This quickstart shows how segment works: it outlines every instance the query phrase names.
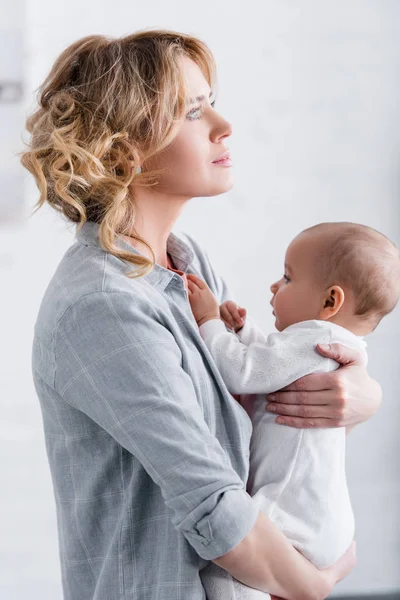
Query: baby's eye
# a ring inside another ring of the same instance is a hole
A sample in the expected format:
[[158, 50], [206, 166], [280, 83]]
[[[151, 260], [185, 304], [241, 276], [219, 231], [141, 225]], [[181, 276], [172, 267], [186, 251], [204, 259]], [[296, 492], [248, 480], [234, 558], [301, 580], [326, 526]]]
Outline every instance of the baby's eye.
[[286, 283], [289, 283], [290, 282], [290, 278], [284, 274], [283, 277]]

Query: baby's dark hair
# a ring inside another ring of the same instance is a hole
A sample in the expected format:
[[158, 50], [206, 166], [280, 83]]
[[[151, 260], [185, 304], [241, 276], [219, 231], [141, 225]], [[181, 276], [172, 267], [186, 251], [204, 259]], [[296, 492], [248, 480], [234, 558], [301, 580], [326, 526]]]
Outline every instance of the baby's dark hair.
[[400, 255], [399, 250], [393, 242], [381, 233], [370, 227], [350, 222], [330, 222], [318, 224], [305, 230], [301, 234], [319, 234], [320, 242], [318, 253], [315, 257], [317, 276], [327, 287], [331, 285], [340, 285], [351, 290], [355, 300], [355, 315], [372, 321], [375, 328], [382, 318], [389, 313], [396, 307], [400, 294]]

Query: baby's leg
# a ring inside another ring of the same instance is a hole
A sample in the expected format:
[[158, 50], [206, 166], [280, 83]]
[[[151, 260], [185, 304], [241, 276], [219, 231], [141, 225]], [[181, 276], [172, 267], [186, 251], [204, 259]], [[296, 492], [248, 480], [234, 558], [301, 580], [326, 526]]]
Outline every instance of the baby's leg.
[[206, 593], [207, 600], [270, 600], [270, 595], [266, 593], [247, 586], [237, 580], [229, 573], [211, 561], [205, 568], [200, 571], [201, 580]]

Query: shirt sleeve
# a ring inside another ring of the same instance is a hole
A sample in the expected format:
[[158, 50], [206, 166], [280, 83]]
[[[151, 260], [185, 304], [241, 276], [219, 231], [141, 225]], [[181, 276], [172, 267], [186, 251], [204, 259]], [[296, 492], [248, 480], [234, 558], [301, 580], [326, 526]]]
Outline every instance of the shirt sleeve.
[[268, 344], [267, 337], [249, 318], [247, 318], [244, 325], [236, 334], [242, 343], [248, 346], [254, 343]]
[[315, 348], [317, 343], [329, 343], [331, 339], [331, 332], [327, 329], [305, 330], [300, 329], [273, 333], [263, 340], [254, 328], [256, 342], [249, 339], [249, 344], [245, 345], [238, 336], [226, 330], [222, 321], [218, 319], [213, 319], [200, 326], [200, 333], [215, 361], [227, 387], [232, 394], [244, 394], [270, 393], [278, 390], [307, 374], [311, 373], [319, 369], [323, 371], [332, 368], [332, 363], [337, 369], [337, 363], [320, 355]]
[[204, 418], [191, 378], [182, 367], [182, 356], [177, 342], [156, 311], [146, 300], [125, 292], [96, 292], [82, 297], [71, 306], [59, 321], [55, 334], [56, 353], [58, 358], [55, 385], [57, 392], [71, 405], [85, 413], [137, 458], [160, 489], [166, 504], [173, 512], [172, 523], [182, 533], [202, 558], [212, 560], [231, 550], [252, 530], [259, 512], [216, 437], [210, 431]]

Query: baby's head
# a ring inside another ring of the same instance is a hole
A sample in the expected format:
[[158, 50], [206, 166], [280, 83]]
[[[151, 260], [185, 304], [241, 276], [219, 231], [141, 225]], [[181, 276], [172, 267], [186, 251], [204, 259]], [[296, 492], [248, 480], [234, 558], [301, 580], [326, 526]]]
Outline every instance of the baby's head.
[[276, 319], [275, 326], [280, 331], [295, 323], [314, 319], [330, 321], [346, 328], [357, 335], [365, 335], [373, 331], [383, 317], [394, 309], [400, 296], [400, 256], [398, 248], [385, 236], [372, 228], [354, 223], [340, 222], [336, 223], [322, 223], [307, 229], [302, 232], [292, 241], [287, 250], [285, 260], [285, 271], [283, 277], [270, 287], [273, 297], [271, 301]]

